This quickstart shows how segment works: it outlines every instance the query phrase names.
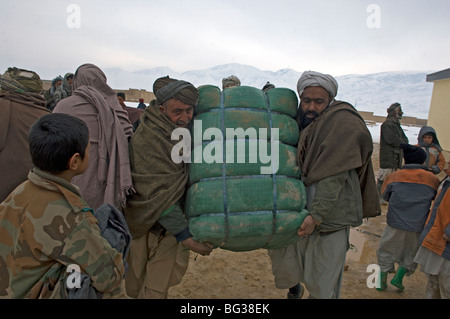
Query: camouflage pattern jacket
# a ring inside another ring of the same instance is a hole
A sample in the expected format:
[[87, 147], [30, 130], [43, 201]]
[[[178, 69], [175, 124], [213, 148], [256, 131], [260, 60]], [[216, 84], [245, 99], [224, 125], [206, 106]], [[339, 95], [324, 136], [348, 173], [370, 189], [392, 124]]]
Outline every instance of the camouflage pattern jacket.
[[20, 185], [0, 205], [0, 298], [67, 298], [65, 282], [70, 274], [67, 271], [75, 266], [90, 277], [92, 286], [99, 292], [112, 295], [122, 289], [125, 269], [121, 254], [111, 247], [107, 240], [101, 236], [97, 221], [88, 205], [81, 197], [77, 187], [60, 178], [46, 173], [34, 167], [28, 175], [28, 180]]

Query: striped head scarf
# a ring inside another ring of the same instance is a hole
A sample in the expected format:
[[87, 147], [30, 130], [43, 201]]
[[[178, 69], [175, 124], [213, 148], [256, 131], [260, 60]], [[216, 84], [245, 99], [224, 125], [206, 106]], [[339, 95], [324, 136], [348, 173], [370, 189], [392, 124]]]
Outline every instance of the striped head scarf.
[[161, 106], [165, 102], [172, 98], [176, 99], [180, 101], [189, 105], [197, 106], [199, 97], [199, 93], [197, 89], [190, 83], [186, 81], [173, 79], [168, 76], [159, 78], [154, 82], [153, 86], [153, 90], [158, 102]]

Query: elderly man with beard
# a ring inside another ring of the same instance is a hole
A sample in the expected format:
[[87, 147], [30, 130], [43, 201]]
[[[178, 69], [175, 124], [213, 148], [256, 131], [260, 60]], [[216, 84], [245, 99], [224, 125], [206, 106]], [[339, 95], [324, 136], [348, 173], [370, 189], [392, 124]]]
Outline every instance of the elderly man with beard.
[[[298, 231], [299, 241], [285, 248], [270, 251], [276, 287], [282, 289], [292, 288], [288, 297], [292, 297], [297, 283], [304, 283], [309, 293], [309, 297], [322, 299], [339, 298], [346, 253], [349, 247], [349, 228], [361, 225], [363, 218], [380, 215], [380, 208], [371, 157], [373, 149], [373, 141], [364, 121], [353, 106], [345, 102], [334, 100], [337, 94], [338, 84], [332, 76], [308, 70], [299, 79], [297, 87], [300, 100], [298, 119], [300, 130], [300, 136], [298, 146], [298, 163], [302, 173], [301, 178], [307, 189], [307, 208], [310, 214], [305, 219]], [[297, 291], [297, 297], [301, 297], [303, 291]]]
[[401, 126], [400, 121], [403, 116], [402, 106], [396, 102], [391, 105], [387, 110], [387, 116], [385, 122], [381, 125], [380, 132], [380, 140], [379, 159], [380, 169], [377, 178], [377, 185], [380, 197], [380, 204], [384, 205], [388, 204], [381, 198], [381, 189], [384, 181], [388, 175], [403, 167], [403, 152], [399, 145], [409, 143], [408, 139]]
[[190, 82], [164, 77], [154, 81], [153, 89], [156, 97], [145, 110], [141, 118], [141, 123], [130, 143], [130, 155], [133, 184], [137, 193], [128, 198], [125, 214], [133, 239], [128, 260], [130, 268], [126, 278], [127, 295], [136, 298], [167, 298], [168, 289], [181, 281], [187, 269], [189, 260], [189, 250], [208, 256], [213, 249], [210, 245], [194, 241], [189, 231], [188, 224], [183, 212], [184, 196], [188, 179], [188, 168], [186, 162], [176, 163], [171, 158], [171, 150], [179, 141], [171, 139], [172, 132], [179, 127], [190, 129], [194, 111], [199, 99], [198, 91]]

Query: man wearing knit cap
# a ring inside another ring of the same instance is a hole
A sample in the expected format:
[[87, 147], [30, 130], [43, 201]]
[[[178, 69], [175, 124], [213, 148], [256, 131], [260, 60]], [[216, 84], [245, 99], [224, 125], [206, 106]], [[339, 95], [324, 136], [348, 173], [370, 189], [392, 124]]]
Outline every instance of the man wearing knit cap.
[[297, 86], [300, 102], [298, 120], [301, 131], [298, 146], [297, 161], [302, 172], [301, 178], [306, 187], [308, 215], [298, 230], [299, 241], [285, 248], [270, 251], [276, 287], [283, 289], [290, 288], [288, 298], [301, 297], [303, 288], [297, 284], [304, 282], [310, 298], [339, 298], [343, 272], [348, 246], [350, 227], [360, 226], [363, 218], [377, 216], [381, 213], [371, 158], [373, 147], [373, 141], [364, 121], [352, 105], [345, 102], [334, 100], [337, 94], [338, 84], [332, 76], [312, 71], [302, 73]]
[[[417, 268], [414, 258], [419, 248], [419, 237], [424, 228], [432, 202], [436, 195], [441, 180], [430, 171], [423, 164], [427, 157], [426, 153], [421, 147], [407, 144], [399, 144], [404, 156], [405, 164], [402, 168], [388, 175], [381, 189], [382, 198], [389, 203], [386, 219], [387, 224], [381, 237], [377, 257], [379, 267], [380, 265], [379, 280], [380, 285], [376, 289], [381, 291], [386, 289], [388, 273], [396, 273], [390, 283], [401, 290], [405, 289], [402, 280], [405, 275], [410, 276]], [[395, 271], [395, 263], [398, 263], [398, 267]]]
[[387, 110], [388, 115], [385, 121], [381, 126], [380, 131], [380, 138], [379, 161], [380, 169], [377, 176], [377, 186], [379, 191], [381, 204], [385, 205], [386, 203], [381, 197], [381, 188], [384, 181], [388, 175], [402, 167], [403, 163], [403, 153], [399, 145], [403, 143], [408, 143], [408, 139], [401, 126], [400, 121], [403, 115], [402, 108], [399, 103], [393, 103]]
[[33, 166], [29, 149], [28, 136], [28, 132], [33, 123], [42, 116], [51, 112], [45, 108], [46, 102], [40, 94], [42, 87], [42, 82], [38, 74], [32, 71], [11, 67], [0, 77], [0, 174], [1, 178], [0, 197], [0, 203], [20, 184], [26, 180], [29, 172]]
[[171, 153], [172, 149], [179, 141], [170, 139], [172, 132], [178, 128], [190, 128], [194, 110], [197, 105], [199, 96], [198, 90], [189, 82], [173, 79], [167, 76], [156, 80], [153, 87], [156, 97], [144, 111], [139, 128], [130, 141], [130, 156], [133, 184], [137, 193], [128, 198], [125, 216], [133, 238], [128, 260], [130, 268], [126, 278], [127, 295], [136, 298], [167, 298], [168, 289], [181, 281], [187, 269], [189, 260], [189, 249], [202, 255], [209, 255], [212, 250], [210, 245], [194, 241], [189, 231], [188, 224], [183, 211], [185, 190], [188, 180], [188, 168], [185, 162], [176, 163], [172, 160]]

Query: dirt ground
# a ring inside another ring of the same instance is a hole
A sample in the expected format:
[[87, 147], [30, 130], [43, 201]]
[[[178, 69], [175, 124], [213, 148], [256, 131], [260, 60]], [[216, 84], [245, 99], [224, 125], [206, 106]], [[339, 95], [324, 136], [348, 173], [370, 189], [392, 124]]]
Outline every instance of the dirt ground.
[[[187, 271], [181, 283], [169, 290], [169, 298], [184, 299], [286, 299], [287, 290], [277, 289], [274, 284], [270, 259], [265, 249], [260, 249], [248, 252], [234, 252], [221, 249], [215, 249], [210, 256], [201, 256], [191, 252], [190, 263]], [[341, 299], [425, 299], [426, 276], [420, 271], [420, 266], [412, 276], [403, 278], [405, 288], [403, 292], [389, 284], [393, 274], [388, 277], [388, 288], [381, 292], [367, 286], [367, 279], [372, 272], [367, 272], [368, 265], [377, 263], [376, 254], [381, 234], [386, 224], [386, 216], [387, 206], [382, 206], [382, 215], [365, 221], [361, 226], [351, 230], [350, 240], [351, 248], [347, 254], [347, 269], [344, 273], [341, 294]], [[376, 174], [379, 168], [378, 159], [379, 144], [374, 144], [373, 164]], [[450, 159], [450, 152], [444, 152], [445, 159]], [[303, 298], [309, 297], [307, 290]], [[446, 174], [438, 176], [443, 178]]]

